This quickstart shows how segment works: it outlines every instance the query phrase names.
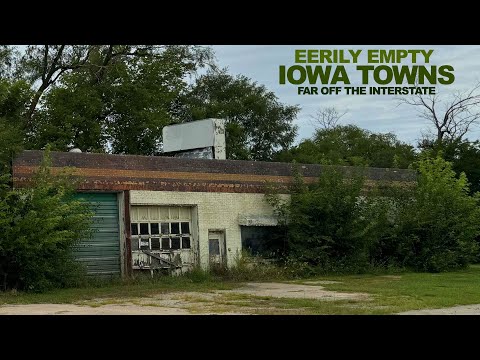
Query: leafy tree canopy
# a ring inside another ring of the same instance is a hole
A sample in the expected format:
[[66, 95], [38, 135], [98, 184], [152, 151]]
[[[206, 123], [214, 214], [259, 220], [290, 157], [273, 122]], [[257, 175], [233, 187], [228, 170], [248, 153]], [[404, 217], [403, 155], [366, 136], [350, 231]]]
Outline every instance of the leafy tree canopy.
[[398, 140], [394, 134], [390, 133], [383, 134], [371, 132], [353, 125], [347, 125], [345, 126], [336, 126], [332, 128], [322, 129], [317, 130], [312, 138], [302, 141], [299, 145], [278, 154], [275, 159], [279, 161], [284, 161], [289, 162], [294, 160], [300, 163], [314, 163], [336, 165], [366, 166], [388, 168], [407, 168], [415, 159], [416, 155], [413, 147]]
[[459, 177], [462, 172], [464, 172], [470, 184], [470, 191], [472, 194], [480, 191], [480, 143], [478, 140], [472, 142], [467, 139], [463, 140], [459, 139], [451, 140], [444, 140], [440, 142], [433, 140], [424, 139], [419, 145], [424, 153], [428, 153], [432, 156], [440, 155], [447, 161], [452, 162], [452, 168]]
[[184, 99], [184, 106], [179, 109], [180, 117], [185, 121], [197, 120], [207, 118], [222, 118], [226, 120], [227, 158], [232, 159], [255, 160], [271, 160], [276, 151], [286, 149], [291, 145], [295, 137], [297, 129], [293, 122], [300, 109], [296, 106], [291, 106], [280, 103], [275, 94], [247, 77], [240, 75], [235, 77], [223, 71], [211, 71], [199, 78], [191, 90]]
[[84, 151], [153, 155], [160, 150], [162, 130], [164, 126], [176, 121], [171, 111], [179, 97], [187, 91], [188, 86], [187, 77], [212, 59], [210, 49], [192, 46], [140, 47], [110, 46], [101, 46], [88, 49], [88, 59], [85, 64], [65, 74], [55, 87], [46, 94], [32, 124], [32, 132], [29, 142], [36, 148], [42, 148], [48, 143], [52, 143], [53, 149], [64, 151], [76, 146]]
[[[21, 51], [14, 47], [0, 47], [0, 76], [26, 91], [27, 95], [14, 98], [22, 105], [18, 108], [22, 116], [19, 122], [13, 121], [23, 129], [22, 135], [26, 148], [41, 149], [50, 143], [53, 150], [66, 151], [76, 146], [83, 151], [151, 155], [160, 154], [162, 146], [162, 129], [166, 125], [211, 117], [227, 119], [227, 157], [233, 159], [270, 160], [276, 151], [286, 149], [292, 144], [296, 131], [293, 122], [299, 110], [297, 106], [288, 106], [280, 103], [274, 93], [244, 76], [230, 76], [225, 70], [216, 72], [211, 47], [175, 45], [162, 46], [100, 45], [44, 45], [40, 46], [28, 46]], [[208, 69], [204, 75], [196, 78], [199, 69]], [[0, 84], [0, 102], [3, 89]]]

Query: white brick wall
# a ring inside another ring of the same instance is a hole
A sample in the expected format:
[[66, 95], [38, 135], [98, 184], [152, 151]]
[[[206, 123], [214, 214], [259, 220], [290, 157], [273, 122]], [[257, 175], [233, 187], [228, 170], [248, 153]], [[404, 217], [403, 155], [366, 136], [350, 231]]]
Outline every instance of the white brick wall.
[[[208, 266], [208, 230], [220, 229], [225, 230], [227, 253], [227, 263], [230, 267], [234, 264], [236, 256], [241, 253], [241, 230], [238, 221], [239, 215], [252, 215], [269, 216], [273, 215], [273, 210], [270, 205], [266, 203], [264, 194], [236, 193], [188, 192], [154, 191], [146, 191], [132, 190], [130, 193], [130, 199], [131, 205], [182, 205], [197, 206], [198, 210], [198, 234], [200, 262], [203, 267]], [[287, 198], [288, 195], [281, 195]]]

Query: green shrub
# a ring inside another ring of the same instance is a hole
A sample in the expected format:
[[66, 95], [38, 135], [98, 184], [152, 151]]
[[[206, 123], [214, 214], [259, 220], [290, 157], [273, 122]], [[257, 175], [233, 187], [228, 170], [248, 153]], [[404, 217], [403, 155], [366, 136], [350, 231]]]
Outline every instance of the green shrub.
[[43, 291], [50, 288], [71, 286], [79, 282], [79, 278], [84, 274], [84, 270], [80, 264], [73, 259], [72, 247], [82, 240], [90, 237], [90, 222], [93, 214], [89, 208], [88, 204], [73, 198], [74, 192], [72, 185], [67, 176], [53, 176], [50, 172], [50, 164], [49, 151], [46, 150], [44, 159], [35, 177], [33, 187], [25, 189], [3, 191], [0, 200], [0, 277], [3, 288], [17, 288], [29, 291]]
[[324, 271], [343, 270], [360, 271], [368, 266], [368, 251], [371, 238], [370, 233], [372, 229], [372, 219], [362, 215], [365, 208], [364, 199], [361, 195], [364, 182], [362, 174], [352, 174], [348, 180], [339, 169], [325, 167], [317, 183], [307, 186], [297, 173], [289, 203], [280, 203], [276, 194], [269, 194], [266, 199], [275, 207], [277, 215], [284, 219], [281, 223], [286, 229], [288, 264], [301, 265], [300, 271], [307, 275]]
[[377, 269], [408, 268], [419, 271], [435, 272], [461, 268], [473, 261], [478, 253], [478, 245], [476, 239], [480, 233], [480, 221], [479, 194], [470, 197], [468, 182], [463, 172], [457, 179], [450, 163], [439, 157], [422, 159], [415, 164], [418, 170], [418, 183], [412, 186], [396, 187], [379, 184], [367, 193], [362, 193], [363, 179], [358, 175], [346, 180], [338, 170], [326, 168], [315, 185], [306, 186], [300, 177], [297, 173], [295, 185], [292, 190], [290, 202], [284, 202], [272, 191], [267, 196], [267, 201], [273, 206], [280, 221], [280, 226], [285, 228], [286, 252], [284, 259], [288, 272], [304, 276], [336, 272], [363, 272]]
[[404, 262], [399, 252], [400, 244], [402, 240], [400, 236], [400, 217], [404, 213], [406, 205], [413, 200], [413, 184], [405, 186], [399, 187], [386, 183], [378, 183], [377, 186], [369, 191], [368, 196], [363, 203], [362, 216], [370, 220], [370, 230], [369, 234], [370, 238], [368, 253], [369, 253], [369, 264], [372, 269], [382, 269], [403, 268]]
[[439, 156], [435, 158], [424, 158], [417, 163], [419, 175], [418, 184], [414, 191], [413, 199], [405, 205], [399, 217], [398, 236], [400, 240], [399, 247], [399, 255], [403, 259], [404, 265], [420, 271], [438, 272], [464, 267], [473, 260], [478, 251], [478, 246], [475, 239], [480, 233], [480, 220], [479, 193], [469, 197], [469, 186], [464, 172], [457, 179], [451, 164]]

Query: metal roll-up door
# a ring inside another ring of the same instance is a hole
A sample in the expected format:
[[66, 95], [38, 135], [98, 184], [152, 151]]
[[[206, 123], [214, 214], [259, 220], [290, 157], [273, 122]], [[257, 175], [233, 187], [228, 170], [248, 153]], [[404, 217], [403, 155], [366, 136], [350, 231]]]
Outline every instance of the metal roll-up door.
[[84, 241], [75, 248], [75, 255], [77, 259], [86, 265], [88, 274], [95, 275], [120, 275], [120, 243], [119, 220], [119, 213], [117, 197], [117, 193], [78, 193], [77, 197], [88, 201], [91, 205], [95, 213], [92, 226], [93, 230], [93, 235], [91, 239]]

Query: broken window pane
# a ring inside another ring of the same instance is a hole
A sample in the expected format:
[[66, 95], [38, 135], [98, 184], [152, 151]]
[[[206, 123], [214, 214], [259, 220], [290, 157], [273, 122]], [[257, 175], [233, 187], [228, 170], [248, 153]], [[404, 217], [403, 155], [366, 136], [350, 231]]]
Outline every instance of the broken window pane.
[[135, 250], [139, 250], [139, 239], [135, 237], [131, 239], [131, 243], [132, 251]]
[[190, 234], [190, 229], [189, 222], [182, 222], [181, 225], [181, 233], [184, 234]]
[[140, 244], [140, 250], [146, 250], [150, 249], [149, 243], [149, 239], [141, 239], [139, 240]]
[[140, 223], [140, 234], [143, 235], [147, 235], [149, 234], [148, 223]]
[[189, 249], [191, 247], [190, 242], [190, 237], [182, 237], [182, 248], [185, 249]]
[[171, 248], [174, 249], [180, 249], [180, 238], [178, 237], [174, 237], [172, 238], [171, 239]]
[[160, 250], [160, 239], [158, 238], [152, 238], [151, 241], [151, 249], [154, 250]]
[[151, 230], [151, 234], [159, 234], [159, 224], [157, 223], [152, 223], [150, 224]]
[[171, 223], [171, 233], [174, 234], [180, 234], [180, 223]]
[[164, 234], [169, 234], [169, 224], [167, 223], [161, 223], [161, 233]]
[[138, 224], [136, 223], [132, 223], [131, 226], [131, 235], [138, 235]]
[[168, 238], [162, 238], [162, 249], [170, 249], [170, 239]]

